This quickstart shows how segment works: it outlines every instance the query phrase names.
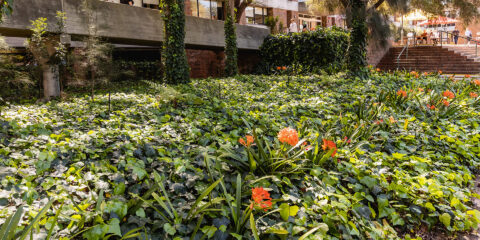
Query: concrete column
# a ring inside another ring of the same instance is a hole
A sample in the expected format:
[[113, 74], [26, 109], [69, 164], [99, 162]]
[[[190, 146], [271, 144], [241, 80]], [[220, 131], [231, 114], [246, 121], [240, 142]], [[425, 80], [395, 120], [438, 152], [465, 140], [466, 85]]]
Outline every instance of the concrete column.
[[143, 7], [143, 0], [134, 0], [134, 6], [141, 7]]
[[43, 79], [44, 97], [47, 101], [53, 97], [58, 97], [60, 96], [59, 69], [58, 65], [49, 65], [45, 64], [42, 68], [43, 74]]

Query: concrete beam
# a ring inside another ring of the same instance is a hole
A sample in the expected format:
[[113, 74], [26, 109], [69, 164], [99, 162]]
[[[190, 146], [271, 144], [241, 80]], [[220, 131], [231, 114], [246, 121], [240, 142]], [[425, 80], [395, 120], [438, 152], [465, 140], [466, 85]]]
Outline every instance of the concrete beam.
[[[97, 35], [104, 38], [113, 43], [155, 46], [160, 46], [164, 38], [163, 28], [164, 23], [158, 10], [149, 9], [95, 0], [89, 0], [94, 6], [94, 13], [97, 23]], [[52, 32], [56, 24], [55, 16], [57, 11], [64, 11], [67, 18], [66, 31], [75, 40], [87, 35], [87, 17], [82, 8], [82, 0], [14, 0], [13, 15], [6, 17], [0, 28], [0, 34], [5, 36], [20, 37], [28, 37], [31, 33], [30, 29], [31, 21], [44, 16], [48, 19], [49, 28]], [[224, 48], [225, 44], [224, 37], [224, 25], [222, 21], [186, 16], [186, 35], [185, 42], [187, 47], [198, 48]], [[258, 50], [264, 39], [269, 33], [268, 28], [241, 25], [237, 25], [237, 40], [239, 49]]]

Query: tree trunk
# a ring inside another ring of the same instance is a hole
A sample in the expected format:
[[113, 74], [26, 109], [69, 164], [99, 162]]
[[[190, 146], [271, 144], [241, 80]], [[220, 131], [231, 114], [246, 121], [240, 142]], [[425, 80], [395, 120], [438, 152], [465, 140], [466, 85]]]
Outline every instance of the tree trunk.
[[351, 21], [352, 30], [350, 36], [350, 44], [348, 52], [348, 66], [350, 71], [356, 75], [360, 74], [367, 64], [366, 58], [367, 46], [367, 39], [368, 29], [366, 21], [366, 0], [350, 0], [352, 23]]
[[43, 80], [44, 96], [45, 100], [50, 100], [51, 98], [60, 97], [60, 90], [59, 73], [59, 69], [58, 65], [50, 65], [46, 64], [42, 66], [43, 76]]

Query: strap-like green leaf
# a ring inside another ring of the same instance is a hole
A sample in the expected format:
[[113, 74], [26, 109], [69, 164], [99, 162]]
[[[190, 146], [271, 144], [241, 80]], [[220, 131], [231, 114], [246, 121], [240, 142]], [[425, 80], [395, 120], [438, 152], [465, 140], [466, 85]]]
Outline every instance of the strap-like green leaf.
[[188, 213], [187, 218], [188, 219], [190, 219], [191, 216], [195, 211], [197, 207], [201, 200], [211, 192], [220, 182], [223, 178], [223, 177], [221, 178], [212, 184], [212, 185], [202, 192], [202, 193], [197, 199]]

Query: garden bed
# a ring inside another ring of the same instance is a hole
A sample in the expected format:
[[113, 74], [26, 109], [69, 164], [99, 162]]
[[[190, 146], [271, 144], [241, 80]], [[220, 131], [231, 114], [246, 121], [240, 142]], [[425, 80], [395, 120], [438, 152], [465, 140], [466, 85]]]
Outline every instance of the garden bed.
[[197, 80], [190, 84], [173, 87], [150, 83], [133, 86], [118, 84], [112, 89], [110, 113], [106, 91], [99, 91], [93, 103], [87, 95], [72, 93], [63, 101], [44, 104], [11, 104], [0, 111], [0, 225], [22, 205], [26, 210], [16, 231], [26, 228], [44, 205], [49, 208], [34, 222], [40, 227], [35, 232], [41, 239], [49, 235], [54, 239], [73, 236], [77, 239], [103, 239], [106, 235], [115, 238], [134, 236], [158, 239], [377, 239], [415, 238], [417, 233], [428, 231], [454, 239], [456, 233], [472, 231], [480, 222], [480, 212], [473, 206], [475, 174], [478, 170], [480, 153], [479, 82], [468, 78], [458, 81], [440, 78], [437, 74], [386, 74], [373, 72], [368, 80], [349, 80], [341, 76], [240, 76], [236, 78]]

